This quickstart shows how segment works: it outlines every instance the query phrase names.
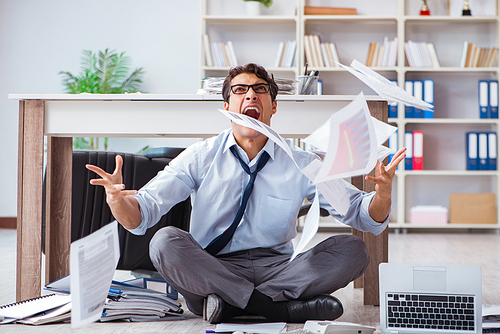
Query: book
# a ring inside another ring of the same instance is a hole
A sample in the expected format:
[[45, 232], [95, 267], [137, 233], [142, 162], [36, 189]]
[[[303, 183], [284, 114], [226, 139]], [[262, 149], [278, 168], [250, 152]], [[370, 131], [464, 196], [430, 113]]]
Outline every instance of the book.
[[412, 170], [423, 170], [423, 157], [424, 149], [423, 144], [424, 146], [423, 132], [421, 131], [413, 131], [413, 163]]
[[280, 42], [278, 46], [278, 50], [275, 61], [274, 66], [276, 67], [280, 67], [282, 63], [282, 59], [284, 46], [285, 44], [284, 42]]
[[478, 94], [479, 114], [479, 118], [483, 119], [485, 118], [489, 118], [489, 113], [490, 115], [489, 108], [489, 82], [486, 80], [479, 80], [478, 83]]
[[407, 131], [406, 130], [404, 140], [405, 138], [405, 142], [404, 144], [407, 149], [406, 153], [405, 162], [405, 170], [412, 170], [413, 166], [413, 134], [411, 131]]
[[467, 170], [477, 170], [478, 168], [478, 140], [477, 135], [479, 135], [475, 132], [467, 132], [466, 134], [467, 156], [466, 167], [467, 165]]
[[432, 61], [432, 65], [434, 68], [438, 68], [440, 67], [440, 63], [436, 52], [435, 47], [433, 43], [427, 43], [428, 50]]
[[499, 91], [498, 80], [489, 80], [489, 85], [488, 89], [489, 93], [489, 103], [488, 108], [489, 114], [489, 118], [498, 118], [499, 116], [498, 112], [499, 100]]
[[313, 52], [313, 56], [317, 57], [316, 58], [316, 62], [318, 67], [325, 67], [321, 54], [320, 40], [319, 35], [312, 35], [313, 45], [314, 45]]
[[178, 299], [178, 292], [167, 282], [163, 279], [149, 278], [145, 277], [137, 278], [125, 281], [123, 283], [143, 288], [152, 290], [166, 294], [168, 297], [175, 300]]
[[317, 67], [317, 66], [313, 57], [312, 50], [310, 35], [305, 35], [304, 38], [304, 45], [306, 57], [306, 60], [309, 65], [313, 67]]
[[497, 170], [497, 136], [496, 132], [489, 132], [487, 133], [488, 137], [488, 170]]
[[304, 15], [357, 15], [357, 12], [356, 8], [352, 8], [330, 7], [326, 7], [308, 6], [304, 6]]
[[372, 66], [372, 62], [375, 50], [376, 43], [375, 42], [371, 42], [369, 46], [369, 48], [366, 63], [365, 63], [368, 67]]
[[207, 66], [211, 66], [215, 65], [213, 63], [211, 48], [210, 45], [209, 36], [206, 34], [204, 34], [203, 37], [203, 44], [205, 56], [206, 64]]
[[71, 296], [65, 295], [48, 294], [43, 296], [14, 303], [0, 306], [0, 323], [7, 323], [32, 316], [36, 314], [56, 308], [71, 302]]
[[[434, 80], [432, 79], [424, 79], [423, 82], [423, 100], [428, 103], [432, 105], [434, 105]], [[424, 110], [423, 113], [423, 118], [434, 118], [434, 111], [428, 110]]]
[[340, 63], [338, 52], [335, 43], [329, 43], [329, 47], [332, 55], [334, 67], [339, 67], [339, 65], [335, 63], [337, 62]]

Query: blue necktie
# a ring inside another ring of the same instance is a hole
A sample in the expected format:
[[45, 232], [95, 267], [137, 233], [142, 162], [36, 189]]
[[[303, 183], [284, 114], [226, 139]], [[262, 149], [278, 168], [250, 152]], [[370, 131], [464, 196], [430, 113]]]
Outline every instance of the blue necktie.
[[254, 182], [258, 172], [265, 166], [269, 159], [269, 155], [265, 150], [262, 154], [257, 163], [257, 166], [254, 172], [250, 172], [250, 169], [246, 163], [240, 157], [235, 146], [230, 147], [230, 149], [233, 154], [239, 161], [244, 171], [250, 175], [250, 179], [244, 191], [242, 200], [240, 206], [232, 224], [221, 234], [212, 240], [205, 249], [208, 252], [213, 255], [217, 254], [226, 246], [233, 236], [238, 225], [241, 220], [249, 198], [253, 189]]

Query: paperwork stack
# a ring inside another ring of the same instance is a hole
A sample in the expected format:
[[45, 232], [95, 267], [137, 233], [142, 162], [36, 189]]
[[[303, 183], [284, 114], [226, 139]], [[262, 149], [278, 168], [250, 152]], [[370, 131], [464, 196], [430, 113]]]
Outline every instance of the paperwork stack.
[[185, 318], [182, 315], [183, 311], [179, 303], [163, 294], [153, 290], [141, 288], [118, 282], [113, 282], [110, 290], [109, 297], [105, 304], [102, 317], [100, 319], [101, 322], [116, 320], [133, 321], [151, 321], [174, 320], [181, 320]]

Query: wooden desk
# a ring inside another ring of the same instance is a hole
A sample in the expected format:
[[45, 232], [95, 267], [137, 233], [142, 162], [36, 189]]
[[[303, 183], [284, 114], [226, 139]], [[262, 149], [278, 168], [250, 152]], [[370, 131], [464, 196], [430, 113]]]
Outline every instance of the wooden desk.
[[[40, 95], [12, 94], [8, 97], [19, 101], [19, 125], [17, 251], [17, 301], [39, 296], [41, 292], [41, 236], [44, 153], [44, 137], [47, 137], [46, 206], [46, 238], [45, 242], [46, 268], [45, 282], [50, 282], [69, 273], [69, 259], [71, 220], [72, 137], [210, 137], [231, 126], [229, 120], [216, 109], [222, 108], [221, 96], [130, 94], [119, 95], [61, 94]], [[280, 96], [278, 98], [278, 111], [272, 120], [272, 127], [284, 137], [305, 137], [322, 124], [327, 121], [331, 114], [349, 103], [355, 96]], [[385, 236], [361, 235], [366, 241], [371, 253], [372, 261], [365, 275], [365, 300], [365, 304], [378, 305], [378, 262], [387, 261], [387, 230]], [[377, 97], [367, 97], [370, 110], [375, 117], [387, 122], [387, 102]]]

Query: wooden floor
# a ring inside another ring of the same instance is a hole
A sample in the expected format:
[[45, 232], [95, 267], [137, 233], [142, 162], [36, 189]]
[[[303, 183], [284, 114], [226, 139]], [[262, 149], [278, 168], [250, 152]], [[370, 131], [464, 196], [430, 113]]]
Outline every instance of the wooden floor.
[[[500, 233], [459, 233], [443, 234], [435, 233], [429, 234], [425, 233], [391, 234], [389, 236], [389, 262], [396, 262], [431, 264], [459, 264], [478, 265], [482, 266], [483, 294], [483, 304], [500, 305]], [[214, 327], [186, 310], [185, 314], [186, 320], [169, 322], [131, 323], [94, 323], [80, 329], [71, 329], [69, 324], [45, 325], [41, 326], [15, 325], [0, 325], [0, 333], [133, 333], [205, 333], [205, 329], [210, 329]], [[0, 229], [0, 273], [2, 282], [0, 286], [0, 306], [15, 301], [15, 284], [16, 230]], [[339, 320], [364, 324], [376, 327], [379, 333], [379, 308], [372, 306], [364, 306], [362, 302], [362, 289], [353, 289], [352, 284], [347, 287], [333, 294], [343, 302], [345, 313]], [[324, 233], [319, 233], [313, 243], [318, 242], [332, 234]], [[302, 324], [289, 324], [288, 330], [302, 328]]]

